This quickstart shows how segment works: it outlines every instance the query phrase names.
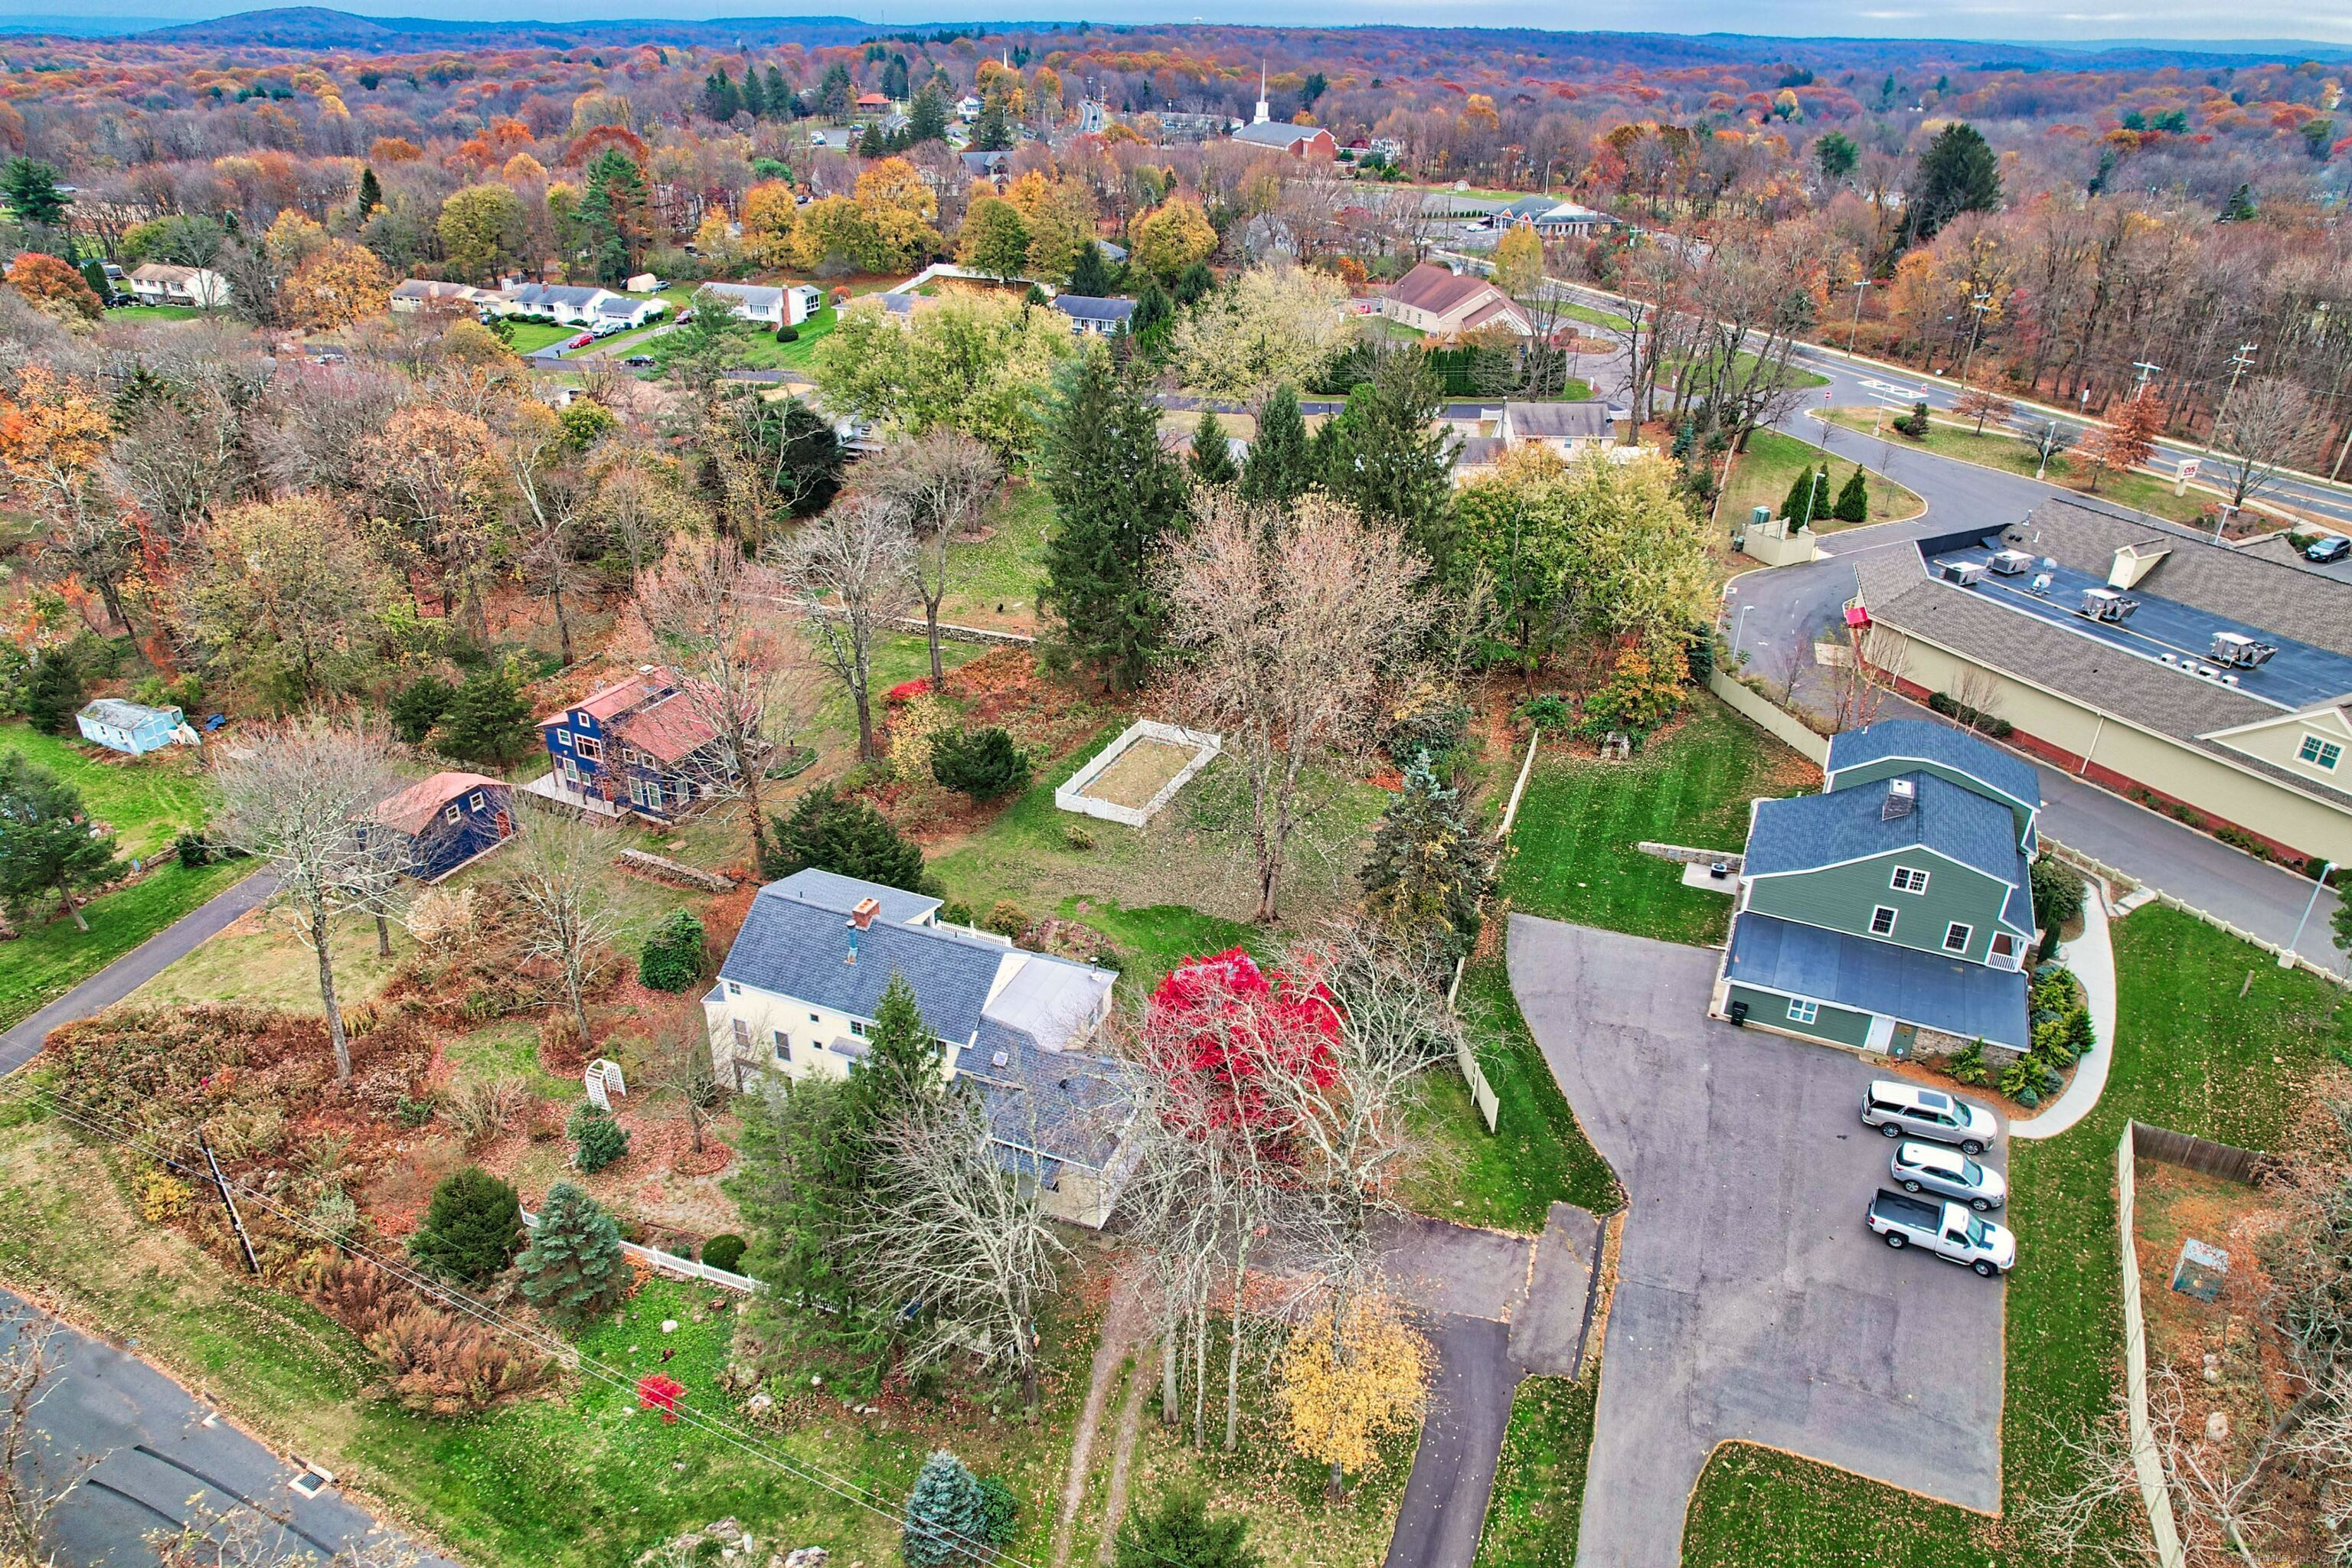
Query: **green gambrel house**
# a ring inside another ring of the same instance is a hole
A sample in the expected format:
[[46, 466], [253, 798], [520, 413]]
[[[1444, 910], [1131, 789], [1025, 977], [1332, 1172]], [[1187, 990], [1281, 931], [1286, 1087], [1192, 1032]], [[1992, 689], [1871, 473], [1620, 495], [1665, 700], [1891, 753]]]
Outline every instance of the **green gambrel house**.
[[1733, 923], [1712, 1009], [1733, 1021], [1860, 1049], [1940, 1054], [1976, 1040], [2021, 1053], [2030, 1044], [2026, 977], [2039, 934], [2031, 900], [2030, 866], [2037, 851], [2038, 780], [2031, 765], [1965, 732], [1936, 722], [1896, 719], [1832, 738], [1821, 795], [1754, 802]]

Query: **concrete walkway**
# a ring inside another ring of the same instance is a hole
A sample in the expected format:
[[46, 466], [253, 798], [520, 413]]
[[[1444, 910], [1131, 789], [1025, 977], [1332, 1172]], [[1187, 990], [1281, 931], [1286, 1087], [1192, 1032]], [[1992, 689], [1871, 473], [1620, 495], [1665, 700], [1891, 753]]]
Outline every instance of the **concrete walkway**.
[[2057, 959], [2080, 980], [2097, 1038], [2096, 1047], [2082, 1058], [2073, 1078], [2057, 1099], [2028, 1121], [2009, 1121], [2011, 1137], [2031, 1141], [2052, 1138], [2072, 1128], [2092, 1110], [2103, 1092], [2113, 1054], [2118, 991], [2107, 915], [2103, 898], [2095, 886], [2084, 901], [2084, 934], [2059, 947]]
[[138, 987], [268, 898], [278, 886], [277, 873], [263, 868], [176, 921], [0, 1036], [0, 1076], [13, 1072], [37, 1055], [49, 1032], [62, 1025], [90, 1016], [123, 999]]

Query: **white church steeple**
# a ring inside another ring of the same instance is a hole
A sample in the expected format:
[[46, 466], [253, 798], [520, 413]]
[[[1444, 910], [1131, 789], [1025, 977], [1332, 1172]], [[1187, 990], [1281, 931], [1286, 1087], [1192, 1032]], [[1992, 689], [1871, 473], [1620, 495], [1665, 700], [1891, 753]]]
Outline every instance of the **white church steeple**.
[[1253, 123], [1261, 124], [1267, 123], [1269, 120], [1269, 109], [1266, 94], [1266, 78], [1264, 61], [1261, 61], [1261, 91], [1255, 105], [1255, 110]]

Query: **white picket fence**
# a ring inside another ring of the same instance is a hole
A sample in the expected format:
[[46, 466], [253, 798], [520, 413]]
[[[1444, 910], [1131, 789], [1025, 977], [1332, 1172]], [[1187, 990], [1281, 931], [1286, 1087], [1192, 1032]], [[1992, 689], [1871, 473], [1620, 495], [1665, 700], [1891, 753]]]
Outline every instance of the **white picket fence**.
[[[656, 1249], [624, 1241], [621, 1247], [625, 1257], [666, 1274], [701, 1280], [745, 1294], [751, 1293], [760, 1288], [758, 1282], [751, 1278]], [[525, 1209], [520, 1213], [524, 1226], [535, 1228], [540, 1222], [538, 1215]]]

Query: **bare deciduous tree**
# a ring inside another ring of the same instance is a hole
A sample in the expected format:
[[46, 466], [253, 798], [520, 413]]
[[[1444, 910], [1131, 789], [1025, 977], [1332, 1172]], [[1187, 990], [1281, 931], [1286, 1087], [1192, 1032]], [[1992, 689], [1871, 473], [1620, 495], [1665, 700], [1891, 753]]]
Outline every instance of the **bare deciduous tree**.
[[338, 1082], [350, 1079], [351, 1050], [336, 994], [331, 949], [332, 917], [345, 910], [383, 911], [395, 895], [407, 849], [396, 835], [368, 825], [371, 809], [402, 786], [383, 735], [364, 722], [341, 723], [312, 716], [250, 732], [236, 752], [222, 752], [213, 767], [223, 806], [215, 826], [222, 841], [265, 860], [278, 880], [273, 900], [296, 911], [316, 959], [320, 996], [336, 1059]]
[[735, 542], [706, 534], [680, 534], [657, 568], [639, 576], [628, 636], [650, 660], [665, 665], [679, 678], [679, 700], [712, 736], [696, 754], [707, 760], [692, 781], [699, 796], [739, 801], [746, 815], [755, 868], [767, 854], [764, 775], [776, 743], [789, 742], [808, 706], [807, 668], [787, 622], [791, 583], [782, 572], [745, 559]]
[[877, 635], [906, 610], [910, 599], [908, 561], [912, 548], [905, 510], [892, 499], [868, 492], [852, 492], [809, 522], [795, 538], [790, 571], [794, 582], [814, 602], [807, 619], [819, 662], [848, 690], [857, 717], [861, 762], [876, 757], [870, 685], [873, 642]]
[[47, 1436], [37, 1424], [37, 1411], [54, 1386], [51, 1375], [58, 1369], [61, 1331], [55, 1321], [27, 1308], [8, 1307], [0, 1313], [0, 1562], [33, 1568], [51, 1563], [50, 1523], [57, 1509], [97, 1460], [61, 1461], [50, 1452]]
[[1245, 782], [1258, 921], [1273, 922], [1285, 854], [1302, 825], [1336, 797], [1339, 764], [1369, 745], [1390, 683], [1434, 612], [1433, 601], [1417, 590], [1426, 565], [1390, 531], [1369, 526], [1347, 509], [1311, 498], [1287, 514], [1267, 512], [1217, 489], [1203, 492], [1195, 529], [1176, 548], [1167, 576], [1171, 644], [1188, 657], [1172, 669], [1173, 693], [1181, 710], [1199, 726], [1220, 731]]
[[2231, 492], [2231, 506], [2238, 509], [2273, 485], [2280, 474], [2305, 456], [2320, 428], [2309, 395], [2295, 383], [2279, 375], [2252, 378], [2231, 397], [2213, 431], [2213, 447], [2223, 458], [2220, 468]]
[[933, 689], [943, 681], [939, 609], [950, 584], [950, 543], [979, 522], [1003, 476], [1003, 468], [989, 447], [961, 431], [940, 426], [922, 435], [897, 442], [868, 462], [865, 476], [874, 489], [896, 501], [911, 521], [916, 542], [908, 556], [911, 587], [924, 609]]
[[1056, 1261], [1067, 1252], [1045, 1222], [1037, 1184], [1006, 1169], [992, 1142], [987, 1116], [976, 1094], [955, 1091], [884, 1132], [881, 1155], [892, 1188], [907, 1199], [881, 1227], [850, 1237], [850, 1245], [872, 1255], [877, 1285], [884, 1299], [924, 1302], [924, 1318], [909, 1353], [916, 1364], [967, 1349], [1020, 1383], [1025, 1404], [1034, 1410], [1037, 1396], [1036, 1314], [1039, 1299], [1055, 1289]]
[[562, 665], [573, 663], [573, 646], [566, 594], [580, 574], [574, 559], [580, 526], [594, 500], [594, 493], [573, 458], [569, 433], [548, 406], [534, 400], [516, 405], [509, 412], [496, 444], [497, 454], [520, 506], [519, 519], [521, 545], [519, 563], [530, 584], [547, 597], [554, 618]]
[[602, 829], [578, 816], [533, 808], [518, 815], [508, 886], [524, 915], [522, 951], [526, 956], [546, 960], [557, 969], [583, 1045], [593, 1044], [584, 998], [616, 961], [611, 944], [624, 922], [612, 897], [611, 874]]
[[706, 1131], [709, 1114], [719, 1100], [721, 1086], [713, 1060], [707, 1025], [698, 1008], [677, 1011], [660, 1023], [652, 1040], [630, 1061], [630, 1083], [649, 1097], [674, 1097], [686, 1113], [692, 1150], [698, 1154], [706, 1150]]

